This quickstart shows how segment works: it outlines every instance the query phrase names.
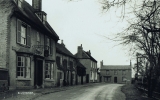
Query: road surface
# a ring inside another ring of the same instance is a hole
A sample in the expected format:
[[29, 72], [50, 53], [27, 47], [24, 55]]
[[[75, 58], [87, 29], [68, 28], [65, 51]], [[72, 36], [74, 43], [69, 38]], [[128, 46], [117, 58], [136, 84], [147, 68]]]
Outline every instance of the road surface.
[[121, 86], [124, 86], [121, 84], [109, 84], [99, 83], [97, 84], [85, 86], [75, 86], [74, 88], [66, 90], [67, 91], [62, 91], [54, 93], [43, 95], [35, 99], [36, 100], [125, 100], [125, 93], [124, 95], [121, 91]]

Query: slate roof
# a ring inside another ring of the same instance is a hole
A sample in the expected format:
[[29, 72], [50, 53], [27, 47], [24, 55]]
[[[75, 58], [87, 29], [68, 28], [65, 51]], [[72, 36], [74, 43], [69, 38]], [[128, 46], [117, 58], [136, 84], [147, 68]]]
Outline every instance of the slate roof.
[[[77, 58], [79, 59], [90, 59], [96, 62], [97, 62], [89, 53], [83, 50], [82, 53], [82, 58]], [[77, 53], [74, 55], [77, 57]]]
[[86, 56], [89, 56], [90, 59], [96, 62], [97, 62], [88, 52], [84, 52], [88, 55]]
[[35, 9], [27, 2], [24, 0], [22, 4], [22, 8], [19, 8], [15, 2], [13, 1], [12, 1], [14, 4], [14, 10], [13, 14], [15, 14], [15, 15], [23, 20], [24, 20], [28, 23], [26, 24], [32, 25], [32, 27], [35, 27], [44, 32], [44, 34], [48, 34], [49, 35], [53, 38], [57, 40], [59, 40], [59, 37], [53, 29], [46, 20], [45, 24], [43, 24], [41, 20], [39, 18], [35, 13]]
[[131, 66], [129, 65], [103, 65], [101, 68], [101, 70], [106, 69], [131, 69]]
[[73, 58], [76, 58], [66, 47], [62, 44], [57, 43], [56, 46], [56, 52], [60, 53]]
[[78, 67], [85, 68], [86, 70], [86, 67], [78, 61], [77, 64]]

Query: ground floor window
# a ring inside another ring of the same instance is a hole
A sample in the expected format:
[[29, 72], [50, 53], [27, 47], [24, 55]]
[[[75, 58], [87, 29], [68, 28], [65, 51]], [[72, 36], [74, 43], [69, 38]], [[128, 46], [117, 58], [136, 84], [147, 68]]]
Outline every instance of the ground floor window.
[[45, 65], [45, 79], [53, 79], [54, 75], [54, 64], [51, 62], [46, 62]]
[[31, 58], [26, 56], [17, 56], [17, 78], [30, 78], [31, 74], [31, 69], [30, 71], [31, 67]]
[[126, 77], [122, 77], [122, 81], [125, 82], [126, 81]]
[[107, 82], [111, 82], [111, 77], [104, 77], [104, 81]]

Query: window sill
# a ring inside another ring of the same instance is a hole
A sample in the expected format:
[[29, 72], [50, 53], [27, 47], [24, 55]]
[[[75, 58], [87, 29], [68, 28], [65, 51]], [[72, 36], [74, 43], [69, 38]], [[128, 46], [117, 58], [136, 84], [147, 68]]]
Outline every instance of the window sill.
[[45, 81], [56, 81], [53, 79], [45, 79]]
[[26, 48], [30, 48], [31, 47], [23, 44], [17, 43], [19, 45]]
[[16, 78], [17, 82], [19, 80], [26, 80], [31, 81], [33, 79], [29, 78]]

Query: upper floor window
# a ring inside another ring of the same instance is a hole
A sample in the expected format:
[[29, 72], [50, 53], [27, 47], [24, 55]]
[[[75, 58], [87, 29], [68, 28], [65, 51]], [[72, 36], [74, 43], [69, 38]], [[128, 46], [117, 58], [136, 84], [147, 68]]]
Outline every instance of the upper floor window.
[[31, 67], [31, 62], [30, 57], [22, 56], [17, 56], [17, 77], [20, 78], [30, 78], [31, 70], [30, 71]]
[[117, 70], [114, 70], [114, 75], [117, 75], [118, 74]]
[[28, 46], [29, 48], [31, 45], [30, 31], [31, 29], [29, 25], [26, 24], [19, 20], [17, 20], [17, 43]]
[[26, 26], [22, 25], [21, 28], [21, 44], [26, 45]]
[[106, 74], [109, 75], [110, 74], [109, 70], [106, 70]]
[[48, 50], [49, 55], [52, 55], [53, 53], [53, 40], [50, 38], [46, 36], [45, 39], [46, 48], [44, 49]]
[[37, 45], [38, 45], [42, 44], [40, 42], [40, 34], [41, 33], [37, 32]]
[[122, 75], [125, 75], [126, 74], [126, 70], [122, 70]]

